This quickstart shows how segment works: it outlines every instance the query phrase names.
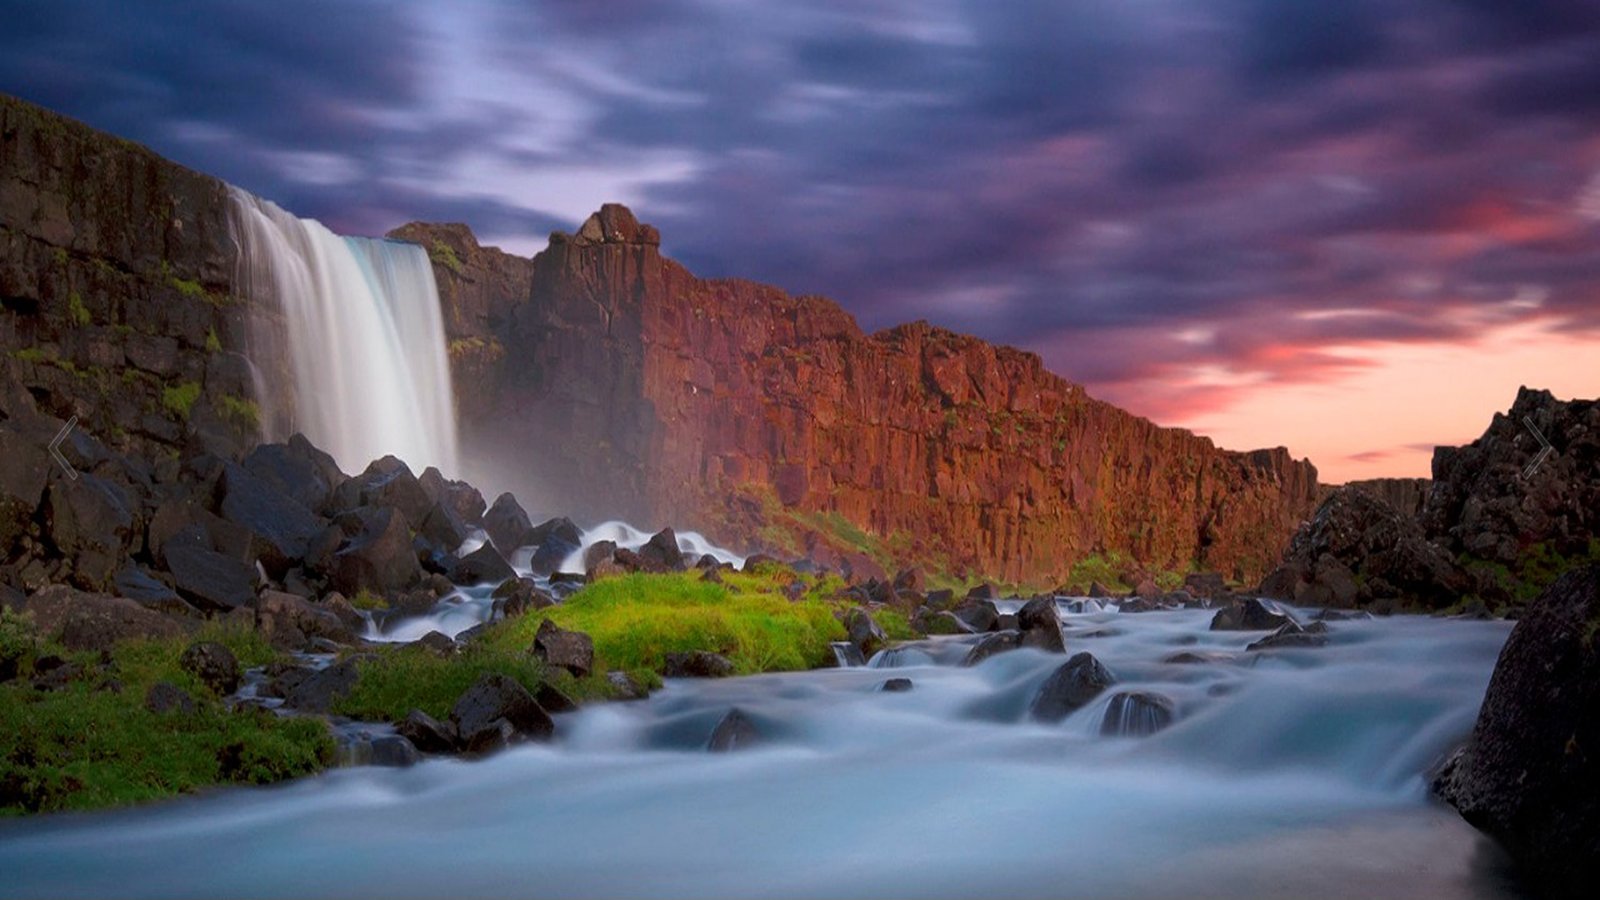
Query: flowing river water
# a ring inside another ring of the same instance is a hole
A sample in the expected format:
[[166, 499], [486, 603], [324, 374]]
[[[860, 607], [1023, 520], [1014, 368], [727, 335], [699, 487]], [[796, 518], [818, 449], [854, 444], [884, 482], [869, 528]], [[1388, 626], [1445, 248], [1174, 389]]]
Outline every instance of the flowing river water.
[[[474, 762], [435, 759], [409, 769], [348, 769], [277, 788], [230, 790], [133, 811], [48, 817], [0, 825], [0, 896], [472, 896], [733, 898], [892, 897], [1499, 897], [1514, 890], [1495, 847], [1426, 794], [1426, 773], [1470, 728], [1510, 623], [1404, 617], [1332, 623], [1327, 647], [1265, 652], [1243, 650], [1259, 633], [1211, 632], [1206, 610], [1121, 614], [1110, 610], [1067, 616], [1069, 653], [1090, 650], [1116, 677], [1119, 684], [1057, 725], [1033, 722], [1026, 711], [1041, 682], [1065, 657], [1018, 649], [966, 669], [958, 665], [972, 639], [950, 637], [879, 654], [865, 667], [709, 681], [673, 681], [647, 701], [595, 706], [558, 718], [557, 740]], [[1141, 739], [1100, 735], [1112, 692], [1150, 690], [1174, 701], [1176, 722]], [[707, 753], [708, 733], [737, 706], [765, 736], [752, 750]], [[908, 693], [881, 691], [890, 676], [912, 680]], [[1185, 650], [1204, 662], [1164, 662]]]

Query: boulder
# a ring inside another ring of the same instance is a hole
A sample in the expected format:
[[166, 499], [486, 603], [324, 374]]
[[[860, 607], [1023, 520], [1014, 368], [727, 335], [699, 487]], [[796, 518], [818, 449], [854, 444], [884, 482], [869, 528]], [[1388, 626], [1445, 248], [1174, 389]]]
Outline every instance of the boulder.
[[528, 690], [513, 678], [498, 674], [485, 674], [458, 698], [452, 709], [450, 718], [468, 752], [478, 753], [489, 752], [512, 741], [525, 740], [539, 741], [548, 740], [554, 733], [554, 723]]
[[521, 547], [530, 545], [533, 540], [533, 527], [529, 517], [511, 493], [502, 493], [483, 516], [483, 527], [494, 546], [504, 554], [510, 554]]
[[470, 526], [475, 526], [481, 522], [486, 509], [486, 504], [482, 495], [478, 490], [466, 482], [446, 479], [436, 467], [428, 467], [417, 480], [424, 492], [433, 503], [442, 505], [450, 511], [458, 521]]
[[319, 670], [315, 670], [297, 678], [293, 686], [284, 692], [284, 707], [310, 713], [325, 713], [329, 711], [333, 703], [354, 688], [360, 678], [359, 667], [362, 657], [348, 657]]
[[150, 610], [169, 615], [200, 617], [201, 612], [182, 598], [169, 586], [137, 566], [129, 565], [119, 570], [113, 578], [113, 587], [117, 595], [128, 598]]
[[395, 724], [396, 733], [408, 740], [419, 752], [431, 754], [445, 754], [454, 752], [457, 745], [457, 733], [452, 722], [441, 723], [420, 710], [412, 709], [405, 718]]
[[1020, 645], [1055, 653], [1065, 652], [1065, 645], [1058, 606], [1053, 597], [1038, 597], [1027, 602], [1017, 614], [1017, 627], [1021, 634]]
[[489, 583], [500, 584], [506, 580], [516, 578], [517, 574], [510, 564], [506, 562], [494, 545], [485, 542], [483, 546], [459, 560], [450, 575], [451, 580], [458, 584], [468, 586]]
[[135, 504], [125, 491], [116, 483], [84, 473], [76, 479], [61, 478], [51, 483], [45, 495], [44, 508], [45, 532], [50, 542], [61, 555], [71, 560], [72, 581], [86, 589], [102, 590], [110, 587], [114, 573], [122, 567], [136, 533]]
[[997, 654], [1014, 650], [1021, 646], [1022, 635], [1014, 629], [1009, 629], [991, 633], [979, 641], [962, 660], [961, 665], [967, 667], [974, 666]]
[[965, 600], [951, 611], [954, 616], [966, 625], [971, 632], [981, 633], [992, 631], [999, 627], [999, 614], [992, 601], [976, 599]]
[[1221, 609], [1216, 613], [1210, 625], [1211, 631], [1256, 631], [1275, 630], [1284, 625], [1293, 621], [1289, 616], [1270, 607], [1260, 600], [1252, 598], [1242, 600]]
[[917, 631], [926, 635], [947, 635], [976, 633], [978, 631], [953, 612], [933, 610], [925, 606], [917, 611], [910, 624]]
[[1600, 715], [1600, 580], [1600, 566], [1588, 566], [1563, 575], [1530, 604], [1502, 649], [1471, 736], [1438, 775], [1433, 788], [1469, 822], [1498, 840], [1545, 893], [1586, 897], [1600, 874]]
[[914, 686], [911, 679], [902, 677], [888, 679], [879, 686], [882, 692], [896, 693], [901, 692], [908, 692], [912, 690]]
[[607, 682], [610, 688], [612, 699], [622, 701], [631, 701], [648, 699], [649, 692], [647, 687], [627, 672], [614, 670], [606, 673]]
[[677, 678], [719, 678], [734, 675], [734, 666], [725, 656], [707, 651], [671, 652], [665, 655], [663, 670], [663, 676]]
[[46, 586], [28, 598], [23, 608], [31, 617], [41, 635], [58, 637], [67, 649], [77, 651], [104, 651], [123, 641], [137, 639], [157, 639], [183, 636], [194, 629], [195, 621], [176, 618], [152, 611], [128, 599], [79, 591], [62, 585]]
[[539, 587], [533, 579], [521, 577], [504, 580], [495, 590], [492, 596], [503, 618], [517, 618], [529, 612], [556, 606], [555, 598], [547, 591]]
[[1324, 646], [1327, 642], [1327, 625], [1320, 621], [1304, 628], [1292, 620], [1281, 625], [1271, 634], [1248, 645], [1246, 650], [1255, 651], [1274, 649], [1309, 648]]
[[1174, 718], [1174, 704], [1169, 698], [1156, 693], [1144, 691], [1125, 691], [1114, 694], [1109, 700], [1101, 728], [1101, 734], [1108, 736], [1145, 736], [1156, 732], [1170, 725]]
[[584, 677], [592, 670], [594, 658], [593, 643], [589, 635], [578, 631], [563, 629], [546, 619], [540, 623], [531, 651], [549, 667], [565, 669], [577, 677]]
[[448, 553], [454, 553], [461, 546], [468, 536], [468, 529], [453, 510], [441, 503], [435, 503], [427, 512], [417, 530], [417, 534], [438, 550]]
[[1045, 681], [1031, 703], [1029, 713], [1035, 720], [1046, 722], [1058, 722], [1091, 701], [1116, 681], [1113, 675], [1090, 653], [1080, 651], [1056, 669]]
[[[312, 639], [319, 638], [346, 645], [356, 643], [357, 637], [355, 629], [332, 608], [317, 606], [298, 596], [282, 592], [266, 590], [262, 592], [256, 603], [255, 618], [257, 630], [275, 647], [288, 650], [305, 650]], [[338, 601], [348, 607], [340, 595], [334, 594]], [[357, 613], [356, 621], [364, 625]]]
[[254, 597], [257, 574], [253, 567], [240, 560], [199, 546], [187, 544], [169, 545], [165, 551], [166, 562], [178, 594], [201, 610], [208, 612], [226, 612], [248, 605]]
[[414, 645], [437, 656], [444, 657], [454, 656], [459, 648], [456, 642], [451, 637], [437, 630], [428, 632], [413, 642]]
[[243, 468], [267, 485], [271, 491], [313, 511], [324, 508], [332, 491], [349, 479], [338, 468], [332, 457], [313, 446], [302, 435], [296, 434], [287, 443], [258, 445], [242, 461]]
[[677, 571], [686, 568], [685, 561], [674, 531], [670, 528], [666, 528], [652, 536], [637, 552], [646, 570]]
[[186, 692], [169, 682], [157, 681], [147, 690], [144, 703], [146, 709], [159, 715], [172, 714], [190, 715], [196, 712], [198, 707], [194, 699]]
[[365, 591], [381, 595], [408, 588], [420, 581], [423, 573], [413, 548], [409, 525], [404, 515], [396, 507], [362, 508], [355, 515], [356, 534], [330, 559], [328, 566], [331, 586], [348, 596]]
[[329, 524], [291, 496], [278, 490], [240, 465], [226, 462], [216, 485], [216, 511], [221, 518], [238, 526], [247, 536], [249, 558], [259, 561], [272, 578], [281, 579], [289, 568], [299, 565], [306, 555], [309, 545]]
[[335, 502], [342, 511], [362, 507], [391, 507], [399, 510], [407, 522], [421, 522], [434, 504], [415, 476], [404, 462], [391, 455], [372, 462], [364, 472], [343, 484], [335, 493]]
[[219, 696], [229, 696], [238, 689], [241, 679], [241, 670], [237, 659], [230, 649], [221, 643], [208, 641], [194, 643], [187, 648], [179, 658], [179, 666]]
[[849, 642], [855, 646], [866, 659], [888, 644], [887, 635], [869, 613], [859, 608], [853, 608], [846, 613], [843, 621]]
[[708, 740], [707, 749], [712, 752], [729, 752], [747, 749], [762, 742], [762, 734], [752, 721], [738, 708], [731, 708], [714, 728]]
[[1185, 578], [1183, 585], [1183, 589], [1192, 595], [1198, 597], [1212, 599], [1221, 599], [1228, 595], [1227, 587], [1222, 575], [1217, 571], [1189, 573]]

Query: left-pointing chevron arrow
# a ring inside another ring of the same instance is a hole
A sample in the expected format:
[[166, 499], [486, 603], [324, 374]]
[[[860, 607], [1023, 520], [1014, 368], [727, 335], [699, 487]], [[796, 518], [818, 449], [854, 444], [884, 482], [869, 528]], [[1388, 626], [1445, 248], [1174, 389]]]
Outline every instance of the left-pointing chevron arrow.
[[70, 480], [76, 480], [79, 475], [60, 450], [60, 446], [77, 423], [77, 417], [73, 415], [58, 433], [49, 445], [49, 451], [52, 457], [59, 463]]
[[1523, 480], [1529, 480], [1546, 459], [1554, 452], [1554, 447], [1539, 430], [1529, 415], [1524, 417], [1523, 421], [1526, 427], [1535, 437], [1542, 447], [1522, 472]]

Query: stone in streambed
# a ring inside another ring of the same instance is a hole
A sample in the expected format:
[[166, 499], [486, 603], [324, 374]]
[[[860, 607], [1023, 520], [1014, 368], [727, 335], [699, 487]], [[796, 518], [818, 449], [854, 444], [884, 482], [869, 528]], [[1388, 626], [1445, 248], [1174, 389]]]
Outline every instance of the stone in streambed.
[[1030, 707], [1030, 715], [1037, 720], [1047, 722], [1058, 722], [1091, 701], [1115, 682], [1115, 677], [1090, 653], [1080, 652], [1056, 669], [1044, 682]]
[[1219, 610], [1214, 616], [1210, 626], [1211, 631], [1236, 630], [1250, 630], [1267, 631], [1274, 630], [1292, 621], [1289, 616], [1270, 607], [1261, 600], [1252, 598], [1243, 600]]
[[648, 699], [649, 691], [647, 687], [627, 672], [619, 671], [612, 671], [607, 673], [606, 678], [611, 689], [612, 699], [623, 701], [632, 701]]
[[483, 527], [495, 547], [503, 554], [509, 554], [524, 546], [528, 546], [533, 540], [533, 527], [529, 517], [511, 493], [502, 493], [483, 516]]
[[432, 754], [445, 754], [455, 752], [458, 740], [454, 724], [450, 722], [441, 723], [420, 710], [413, 709], [407, 714], [406, 718], [395, 724], [396, 733], [410, 741], [420, 752]]
[[746, 749], [761, 743], [763, 736], [753, 722], [738, 708], [733, 708], [721, 719], [711, 734], [706, 748], [712, 752], [729, 752]]
[[499, 584], [508, 579], [516, 577], [516, 572], [505, 560], [493, 545], [486, 543], [477, 550], [460, 559], [450, 574], [451, 580], [457, 584], [470, 585], [490, 583]]
[[846, 613], [843, 621], [849, 642], [857, 649], [863, 658], [868, 658], [888, 644], [887, 635], [869, 613], [859, 608], [853, 608]]
[[408, 519], [394, 507], [366, 508], [355, 511], [351, 523], [357, 530], [348, 543], [333, 555], [329, 565], [331, 586], [347, 595], [354, 595], [366, 591], [380, 595], [406, 589], [420, 581], [423, 574], [413, 546]]
[[992, 656], [1017, 649], [1021, 644], [1021, 633], [1015, 630], [1004, 630], [990, 634], [979, 641], [968, 653], [960, 664], [965, 667], [975, 666]]
[[891, 693], [908, 692], [913, 689], [913, 683], [911, 679], [902, 677], [900, 678], [892, 678], [885, 681], [880, 685], [880, 691]]
[[1101, 734], [1108, 736], [1143, 736], [1152, 734], [1170, 725], [1174, 718], [1174, 704], [1165, 696], [1151, 692], [1139, 691], [1115, 693], [1110, 699], [1101, 728]]
[[1053, 597], [1039, 597], [1027, 602], [1017, 613], [1017, 627], [1021, 633], [1020, 646], [1033, 648], [1055, 653], [1065, 653], [1065, 644], [1059, 610]]
[[497, 674], [485, 674], [457, 700], [451, 711], [451, 719], [465, 748], [472, 753], [490, 752], [516, 740], [548, 740], [554, 732], [554, 723], [529, 691], [513, 678]]
[[1271, 634], [1248, 645], [1246, 650], [1253, 651], [1276, 649], [1311, 648], [1325, 646], [1328, 640], [1326, 623], [1320, 621], [1304, 627], [1290, 620], [1282, 625]]
[[308, 674], [284, 694], [284, 706], [306, 712], [324, 713], [329, 711], [333, 703], [354, 688], [359, 679], [359, 663], [364, 657], [350, 657]]

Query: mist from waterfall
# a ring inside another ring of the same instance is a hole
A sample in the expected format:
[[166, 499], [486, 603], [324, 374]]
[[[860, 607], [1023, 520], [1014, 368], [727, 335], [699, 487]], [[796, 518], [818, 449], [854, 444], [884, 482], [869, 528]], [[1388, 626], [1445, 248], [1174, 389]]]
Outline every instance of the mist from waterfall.
[[[277, 312], [279, 317], [258, 317], [252, 326], [250, 355], [262, 373], [262, 361], [284, 359], [292, 376], [292, 392], [271, 384], [257, 385], [267, 440], [281, 440], [298, 431], [331, 454], [345, 471], [361, 471], [373, 460], [392, 453], [418, 471], [432, 464], [451, 476], [459, 471], [455, 412], [440, 302], [430, 261], [422, 248], [406, 242], [337, 235], [315, 220], [298, 218], [272, 203], [235, 188], [231, 190], [231, 228], [240, 252], [237, 285], [249, 299]], [[287, 394], [291, 401], [282, 409], [275, 401]]]

